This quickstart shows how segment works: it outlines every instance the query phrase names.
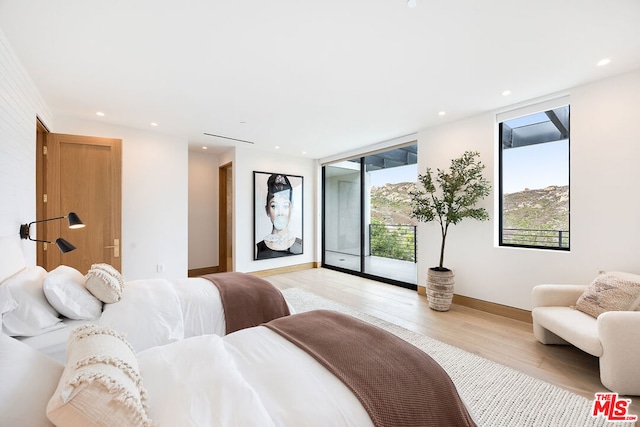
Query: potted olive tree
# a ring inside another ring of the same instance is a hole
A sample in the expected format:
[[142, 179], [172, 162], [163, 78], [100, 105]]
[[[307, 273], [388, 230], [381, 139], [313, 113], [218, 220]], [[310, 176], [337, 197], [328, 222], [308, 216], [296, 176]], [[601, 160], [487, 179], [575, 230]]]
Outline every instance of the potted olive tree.
[[452, 160], [448, 171], [438, 169], [434, 179], [431, 168], [427, 168], [425, 174], [420, 174], [418, 179], [423, 188], [411, 193], [412, 201], [412, 216], [421, 222], [428, 222], [435, 221], [439, 223], [441, 231], [440, 257], [438, 266], [429, 268], [427, 275], [427, 295], [430, 308], [439, 311], [448, 311], [453, 297], [454, 276], [453, 271], [444, 266], [444, 257], [446, 238], [450, 225], [454, 225], [466, 218], [472, 218], [482, 221], [490, 219], [486, 209], [475, 207], [477, 202], [489, 195], [492, 186], [483, 176], [484, 165], [478, 159], [480, 153], [473, 151], [467, 151], [460, 157]]

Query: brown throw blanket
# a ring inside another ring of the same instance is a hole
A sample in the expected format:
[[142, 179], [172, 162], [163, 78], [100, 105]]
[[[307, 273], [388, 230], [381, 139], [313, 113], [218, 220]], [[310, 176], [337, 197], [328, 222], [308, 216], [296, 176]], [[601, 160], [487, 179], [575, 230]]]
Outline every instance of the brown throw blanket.
[[403, 427], [410, 426], [432, 426], [436, 427], [455, 426], [475, 426], [451, 379], [439, 364], [421, 350], [390, 333], [367, 323], [341, 313], [324, 310], [316, 310], [274, 320], [265, 325], [307, 352], [343, 382], [359, 399], [375, 426]]
[[259, 325], [283, 316], [288, 316], [290, 312], [282, 294], [277, 288], [267, 281], [251, 274], [234, 272], [212, 274], [201, 276], [212, 282], [219, 290], [224, 311], [227, 334], [242, 329]]

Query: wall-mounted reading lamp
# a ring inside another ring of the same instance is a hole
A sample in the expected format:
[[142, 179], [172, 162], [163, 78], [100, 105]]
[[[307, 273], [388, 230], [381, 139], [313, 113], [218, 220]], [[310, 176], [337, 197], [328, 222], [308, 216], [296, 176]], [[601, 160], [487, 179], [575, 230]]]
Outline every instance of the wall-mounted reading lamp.
[[[32, 239], [30, 236], [30, 229], [31, 225], [42, 222], [57, 220], [68, 218], [69, 228], [73, 229], [82, 228], [85, 226], [80, 219], [77, 214], [73, 212], [69, 212], [66, 216], [62, 216], [58, 217], [34, 221], [28, 224], [22, 224], [20, 227], [20, 237], [23, 239], [27, 239], [35, 242], [52, 243], [52, 242], [44, 240]], [[77, 249], [73, 245], [64, 239], [58, 237], [55, 242], [61, 252], [66, 253]]]

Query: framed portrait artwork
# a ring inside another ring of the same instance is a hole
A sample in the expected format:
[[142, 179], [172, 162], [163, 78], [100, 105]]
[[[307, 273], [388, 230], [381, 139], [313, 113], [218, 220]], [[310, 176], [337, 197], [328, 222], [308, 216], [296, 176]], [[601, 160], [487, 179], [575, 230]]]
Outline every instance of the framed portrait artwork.
[[254, 260], [268, 259], [303, 254], [303, 177], [281, 173], [259, 172], [254, 170], [253, 174], [254, 182]]

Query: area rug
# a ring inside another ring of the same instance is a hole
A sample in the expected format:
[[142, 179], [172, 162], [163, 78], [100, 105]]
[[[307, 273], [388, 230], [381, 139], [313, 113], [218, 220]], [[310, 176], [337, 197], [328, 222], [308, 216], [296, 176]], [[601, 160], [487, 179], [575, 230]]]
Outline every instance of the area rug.
[[464, 399], [470, 407], [476, 420], [481, 426], [492, 427], [524, 427], [528, 426], [545, 427], [581, 427], [598, 426], [625, 427], [636, 426], [631, 422], [608, 422], [601, 414], [596, 418], [592, 417], [593, 401], [481, 357], [369, 315], [298, 288], [290, 288], [282, 291], [287, 301], [292, 305], [297, 313], [317, 309], [327, 309], [345, 313], [380, 327], [396, 335], [426, 352], [446, 370], [457, 386]]

